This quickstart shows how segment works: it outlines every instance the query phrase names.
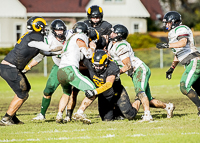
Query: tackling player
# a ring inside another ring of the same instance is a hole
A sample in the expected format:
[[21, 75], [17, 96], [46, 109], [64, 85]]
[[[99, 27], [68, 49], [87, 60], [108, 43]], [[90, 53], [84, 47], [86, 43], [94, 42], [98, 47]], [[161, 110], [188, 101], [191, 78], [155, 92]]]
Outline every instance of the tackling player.
[[166, 78], [171, 79], [172, 75], [173, 72], [178, 63], [180, 63], [185, 66], [185, 71], [182, 76], [180, 83], [180, 88], [181, 92], [185, 95], [196, 105], [198, 112], [198, 116], [200, 116], [200, 100], [198, 96], [200, 96], [200, 91], [199, 87], [200, 81], [199, 79], [200, 75], [200, 54], [199, 52], [194, 45], [193, 33], [192, 32], [190, 28], [185, 25], [181, 25], [182, 23], [181, 15], [178, 12], [174, 11], [170, 11], [164, 15], [163, 21], [164, 29], [165, 30], [169, 31], [168, 35], [169, 41], [169, 43], [157, 43], [156, 47], [159, 49], [169, 48], [172, 49], [173, 53], [175, 54], [174, 59], [170, 68], [166, 73]]
[[29, 91], [31, 88], [30, 84], [28, 80], [22, 71], [29, 61], [41, 51], [39, 50], [50, 51], [56, 51], [63, 47], [58, 46], [54, 46], [48, 45], [44, 42], [45, 28], [47, 24], [45, 20], [43, 18], [39, 17], [32, 17], [32, 22], [33, 20], [31, 27], [33, 30], [24, 34], [17, 42], [13, 50], [9, 52], [1, 63], [0, 66], [0, 75], [9, 85], [15, 93], [15, 95], [4, 117], [1, 119], [0, 124], [2, 126], [7, 126], [15, 124], [20, 124], [24, 123], [22, 122], [16, 117], [16, 113], [29, 96]]
[[[85, 93], [87, 98], [95, 98], [96, 95], [98, 95], [98, 108], [100, 116], [103, 121], [110, 121], [115, 119], [118, 115], [113, 114], [116, 113], [114, 110], [119, 109], [123, 116], [130, 120], [133, 120], [136, 115], [140, 105], [140, 101], [138, 100], [131, 105], [129, 97], [125, 89], [121, 83], [119, 75], [120, 70], [116, 64], [112, 61], [108, 59], [108, 56], [106, 52], [102, 50], [97, 49], [93, 56], [91, 60], [85, 59], [83, 64], [88, 68], [90, 74], [90, 78], [92, 79], [95, 84], [97, 88], [94, 90], [87, 90]], [[76, 113], [73, 117], [79, 119], [77, 118], [81, 116], [75, 116], [77, 115]]]

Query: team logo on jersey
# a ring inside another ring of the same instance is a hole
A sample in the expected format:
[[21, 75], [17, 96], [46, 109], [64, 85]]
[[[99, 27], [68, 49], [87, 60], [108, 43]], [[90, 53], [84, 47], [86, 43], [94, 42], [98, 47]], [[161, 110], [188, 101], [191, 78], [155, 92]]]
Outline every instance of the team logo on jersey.
[[103, 85], [101, 84], [105, 84], [104, 83], [103, 79], [98, 77], [94, 75], [93, 78], [93, 80], [97, 87], [99, 87]]

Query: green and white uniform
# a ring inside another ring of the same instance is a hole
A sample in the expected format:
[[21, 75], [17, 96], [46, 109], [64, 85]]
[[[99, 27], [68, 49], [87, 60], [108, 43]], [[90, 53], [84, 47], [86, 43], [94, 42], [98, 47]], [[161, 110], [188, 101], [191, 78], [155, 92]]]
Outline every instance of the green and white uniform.
[[[59, 85], [59, 82], [57, 78], [57, 73], [60, 62], [60, 58], [59, 58], [56, 56], [52, 56], [52, 59], [55, 64], [54, 64], [52, 68], [46, 84], [46, 86], [43, 92], [45, 96], [51, 96], [55, 91]], [[45, 42], [50, 45], [56, 45], [63, 46], [64, 42], [65, 41], [61, 41], [61, 42], [57, 40], [53, 34], [49, 34], [51, 35], [48, 35], [48, 37], [45, 37]], [[44, 57], [44, 55], [40, 54], [33, 58], [38, 62], [40, 62]]]
[[172, 50], [179, 61], [182, 65], [185, 65], [185, 71], [182, 76], [180, 83], [180, 88], [182, 93], [186, 95], [191, 89], [191, 87], [200, 76], [200, 54], [194, 45], [194, 41], [192, 32], [190, 28], [184, 25], [181, 25], [173, 29], [168, 33], [169, 43], [173, 43], [177, 42], [182, 38], [187, 38], [187, 43], [185, 47], [177, 48], [173, 48]]
[[71, 93], [71, 86], [73, 86], [80, 90], [84, 91], [87, 90], [91, 90], [95, 89], [95, 85], [94, 84], [88, 77], [84, 76], [80, 73], [78, 69], [79, 67], [79, 63], [83, 53], [85, 57], [91, 58], [92, 56], [92, 52], [91, 50], [87, 50], [83, 47], [79, 48], [79, 47], [76, 42], [79, 38], [80, 39], [85, 42], [88, 47], [88, 37], [83, 33], [76, 33], [70, 37], [67, 41], [63, 48], [63, 52], [61, 55], [61, 60], [59, 68], [57, 75], [59, 81], [62, 86], [64, 94], [70, 95]]
[[[128, 57], [130, 58], [133, 69], [132, 81], [133, 81], [134, 86], [136, 94], [140, 93], [141, 92], [145, 92], [148, 97], [149, 101], [153, 99], [153, 98], [150, 91], [149, 84], [148, 82], [151, 74], [151, 72], [148, 66], [142, 61], [137, 57], [135, 56], [133, 51], [130, 45], [126, 40], [121, 40], [123, 41], [116, 42], [113, 46], [113, 43], [111, 42], [109, 43], [108, 48], [108, 52], [112, 58], [119, 67], [120, 68], [122, 68], [124, 65], [122, 61], [123, 60]], [[127, 72], [126, 73], [127, 75]]]

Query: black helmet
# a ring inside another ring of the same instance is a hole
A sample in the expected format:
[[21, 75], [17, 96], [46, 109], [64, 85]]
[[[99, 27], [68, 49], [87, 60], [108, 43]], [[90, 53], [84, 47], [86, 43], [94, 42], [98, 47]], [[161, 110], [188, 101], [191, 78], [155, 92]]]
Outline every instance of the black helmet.
[[88, 33], [89, 41], [91, 42], [92, 41], [96, 43], [97, 43], [97, 42], [99, 39], [99, 34], [97, 30], [95, 28], [89, 27]]
[[[57, 37], [62, 40], [65, 40], [66, 39], [65, 34], [66, 36], [66, 31], [67, 29], [65, 24], [62, 20], [58, 19], [54, 20], [51, 24], [51, 28], [52, 32], [53, 33], [55, 37]], [[63, 34], [56, 35], [58, 34], [53, 30], [63, 30]]]
[[125, 26], [118, 24], [116, 25], [112, 28], [111, 27], [111, 31], [117, 34], [117, 36], [113, 38], [110, 38], [111, 41], [117, 41], [115, 42], [125, 40], [127, 38], [128, 34], [129, 33], [127, 28]]
[[172, 22], [172, 24], [171, 29], [172, 29], [180, 25], [182, 21], [181, 19], [181, 15], [177, 12], [175, 11], [171, 11], [169, 12], [164, 15], [163, 22], [163, 26], [164, 30], [168, 30], [166, 26], [166, 25], [168, 22]]
[[39, 16], [34, 16], [30, 18], [29, 18], [27, 22], [27, 29], [29, 30], [33, 30], [32, 24], [33, 22], [36, 18], [43, 18]]
[[93, 24], [97, 25], [102, 21], [103, 17], [103, 12], [102, 8], [96, 5], [91, 6], [89, 9], [88, 7], [87, 13], [88, 19], [91, 20], [91, 18], [98, 18], [96, 17], [100, 18], [99, 22], [95, 23], [94, 23], [91, 21]]
[[[36, 32], [39, 32], [44, 35], [45, 33], [46, 35], [45, 30], [45, 26], [49, 25], [47, 23], [42, 17], [34, 16], [35, 17], [31, 17], [27, 22], [27, 30], [29, 26], [29, 30], [30, 29]], [[31, 23], [31, 27], [30, 25]]]
[[87, 36], [88, 32], [88, 27], [86, 23], [82, 22], [79, 22], [75, 23], [75, 24], [72, 29], [73, 31], [73, 33], [77, 33], [82, 32], [86, 34]]
[[106, 52], [105, 51], [101, 49], [97, 49], [93, 55], [91, 60], [93, 65], [94, 70], [98, 73], [96, 74], [100, 74], [107, 68], [108, 64], [108, 60], [109, 62], [108, 57], [108, 56]]

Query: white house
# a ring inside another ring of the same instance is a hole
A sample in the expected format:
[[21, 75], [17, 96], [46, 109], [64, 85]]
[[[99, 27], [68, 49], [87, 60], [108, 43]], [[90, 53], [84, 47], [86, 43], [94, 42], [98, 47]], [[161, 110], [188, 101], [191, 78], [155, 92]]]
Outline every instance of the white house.
[[100, 5], [103, 9], [104, 17], [103, 19], [109, 22], [113, 25], [117, 24], [121, 24], [125, 25], [128, 29], [130, 34], [136, 32], [143, 33], [147, 33], [147, 23], [146, 18], [151, 16], [149, 13], [141, 2], [140, 0], [0, 0], [1, 3], [0, 8], [0, 47], [10, 47], [14, 46], [17, 41], [22, 35], [22, 34], [26, 32], [26, 23], [28, 19], [32, 16], [42, 16], [46, 20], [49, 25], [55, 19], [62, 19], [66, 24], [69, 30], [77, 21], [82, 21], [87, 19], [87, 15], [86, 10], [92, 5]]

